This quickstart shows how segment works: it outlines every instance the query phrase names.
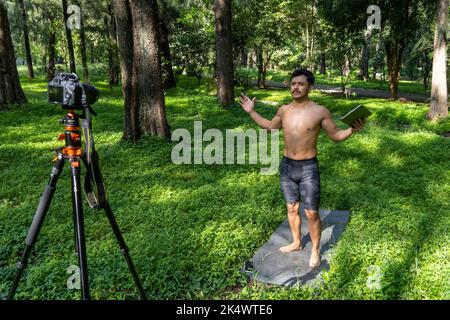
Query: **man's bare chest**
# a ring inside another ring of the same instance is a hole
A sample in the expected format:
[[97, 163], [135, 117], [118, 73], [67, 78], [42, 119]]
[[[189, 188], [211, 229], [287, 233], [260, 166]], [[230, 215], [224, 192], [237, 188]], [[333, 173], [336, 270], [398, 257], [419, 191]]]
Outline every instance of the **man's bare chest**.
[[322, 119], [321, 115], [316, 112], [308, 110], [287, 110], [282, 116], [282, 127], [285, 133], [285, 134], [296, 135], [300, 135], [317, 134], [320, 130], [320, 124]]

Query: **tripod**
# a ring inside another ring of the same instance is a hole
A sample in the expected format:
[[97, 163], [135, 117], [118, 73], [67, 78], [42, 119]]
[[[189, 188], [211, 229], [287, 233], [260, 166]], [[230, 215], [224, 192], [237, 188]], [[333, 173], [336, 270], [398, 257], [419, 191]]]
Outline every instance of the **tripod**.
[[[146, 298], [142, 285], [132, 261], [128, 249], [107, 199], [98, 163], [98, 158], [94, 147], [91, 129], [91, 121], [89, 111], [90, 107], [84, 110], [88, 116], [82, 119], [82, 126], [86, 141], [86, 148], [90, 152], [83, 152], [81, 148], [81, 139], [80, 116], [71, 109], [60, 122], [64, 124], [64, 134], [59, 134], [59, 140], [65, 140], [65, 147], [58, 148], [56, 160], [51, 171], [50, 179], [42, 195], [26, 238], [26, 247], [20, 260], [17, 264], [17, 270], [7, 298], [13, 300], [21, 276], [28, 262], [28, 258], [32, 248], [36, 241], [51, 203], [59, 176], [66, 161], [70, 162], [71, 176], [73, 216], [76, 251], [78, 258], [80, 271], [81, 299], [85, 300], [90, 299], [88, 280], [88, 275], [85, 238], [80, 177], [80, 165], [82, 160], [87, 170], [85, 185], [89, 204], [94, 208], [104, 210], [120, 248], [121, 252], [125, 258], [139, 293], [141, 300]], [[98, 193], [98, 198], [93, 195], [91, 182], [95, 183]]]

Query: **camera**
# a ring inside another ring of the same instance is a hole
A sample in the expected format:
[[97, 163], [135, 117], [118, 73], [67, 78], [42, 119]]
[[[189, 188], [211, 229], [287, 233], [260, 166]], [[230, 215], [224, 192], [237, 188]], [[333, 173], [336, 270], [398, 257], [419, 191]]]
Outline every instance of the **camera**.
[[79, 78], [75, 73], [60, 73], [51, 80], [48, 84], [48, 101], [52, 103], [61, 104], [64, 109], [76, 109], [80, 110], [83, 108], [93, 104], [99, 99], [99, 91], [94, 86], [84, 83], [80, 83]]

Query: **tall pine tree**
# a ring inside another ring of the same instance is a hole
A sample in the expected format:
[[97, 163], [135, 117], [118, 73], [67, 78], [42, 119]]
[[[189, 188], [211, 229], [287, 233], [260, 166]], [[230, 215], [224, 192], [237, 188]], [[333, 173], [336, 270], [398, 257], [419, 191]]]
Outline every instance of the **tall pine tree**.
[[11, 33], [7, 14], [7, 10], [3, 1], [0, 1], [0, 110], [5, 109], [10, 104], [21, 103], [28, 102], [21, 87], [16, 65], [16, 61], [13, 44], [12, 45]]
[[116, 19], [118, 44], [121, 61], [122, 89], [124, 97], [125, 119], [123, 139], [137, 142], [143, 134], [149, 134], [168, 138], [170, 134], [170, 129], [166, 119], [165, 110], [165, 103], [162, 80], [161, 67], [161, 62], [157, 32], [158, 28], [157, 0], [113, 0], [113, 6]]

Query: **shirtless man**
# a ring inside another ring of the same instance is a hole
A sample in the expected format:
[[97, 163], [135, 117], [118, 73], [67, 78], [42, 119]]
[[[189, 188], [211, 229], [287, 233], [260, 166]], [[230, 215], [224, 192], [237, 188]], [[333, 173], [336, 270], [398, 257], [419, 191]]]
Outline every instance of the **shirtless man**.
[[280, 106], [273, 120], [265, 119], [254, 110], [256, 98], [250, 99], [241, 93], [240, 105], [261, 128], [270, 130], [283, 128], [284, 132], [284, 156], [280, 165], [280, 187], [287, 205], [288, 219], [294, 242], [278, 249], [283, 252], [301, 250], [301, 217], [299, 213], [299, 201], [301, 196], [303, 201], [312, 243], [311, 255], [309, 265], [314, 268], [320, 266], [320, 251], [321, 223], [319, 215], [320, 187], [320, 180], [316, 145], [320, 130], [323, 128], [328, 137], [336, 142], [343, 141], [364, 127], [364, 121], [356, 121], [353, 126], [345, 130], [340, 130], [332, 119], [330, 112], [325, 108], [310, 100], [308, 96], [314, 84], [315, 79], [312, 73], [306, 69], [297, 69], [292, 73], [290, 87], [293, 100], [290, 104]]

